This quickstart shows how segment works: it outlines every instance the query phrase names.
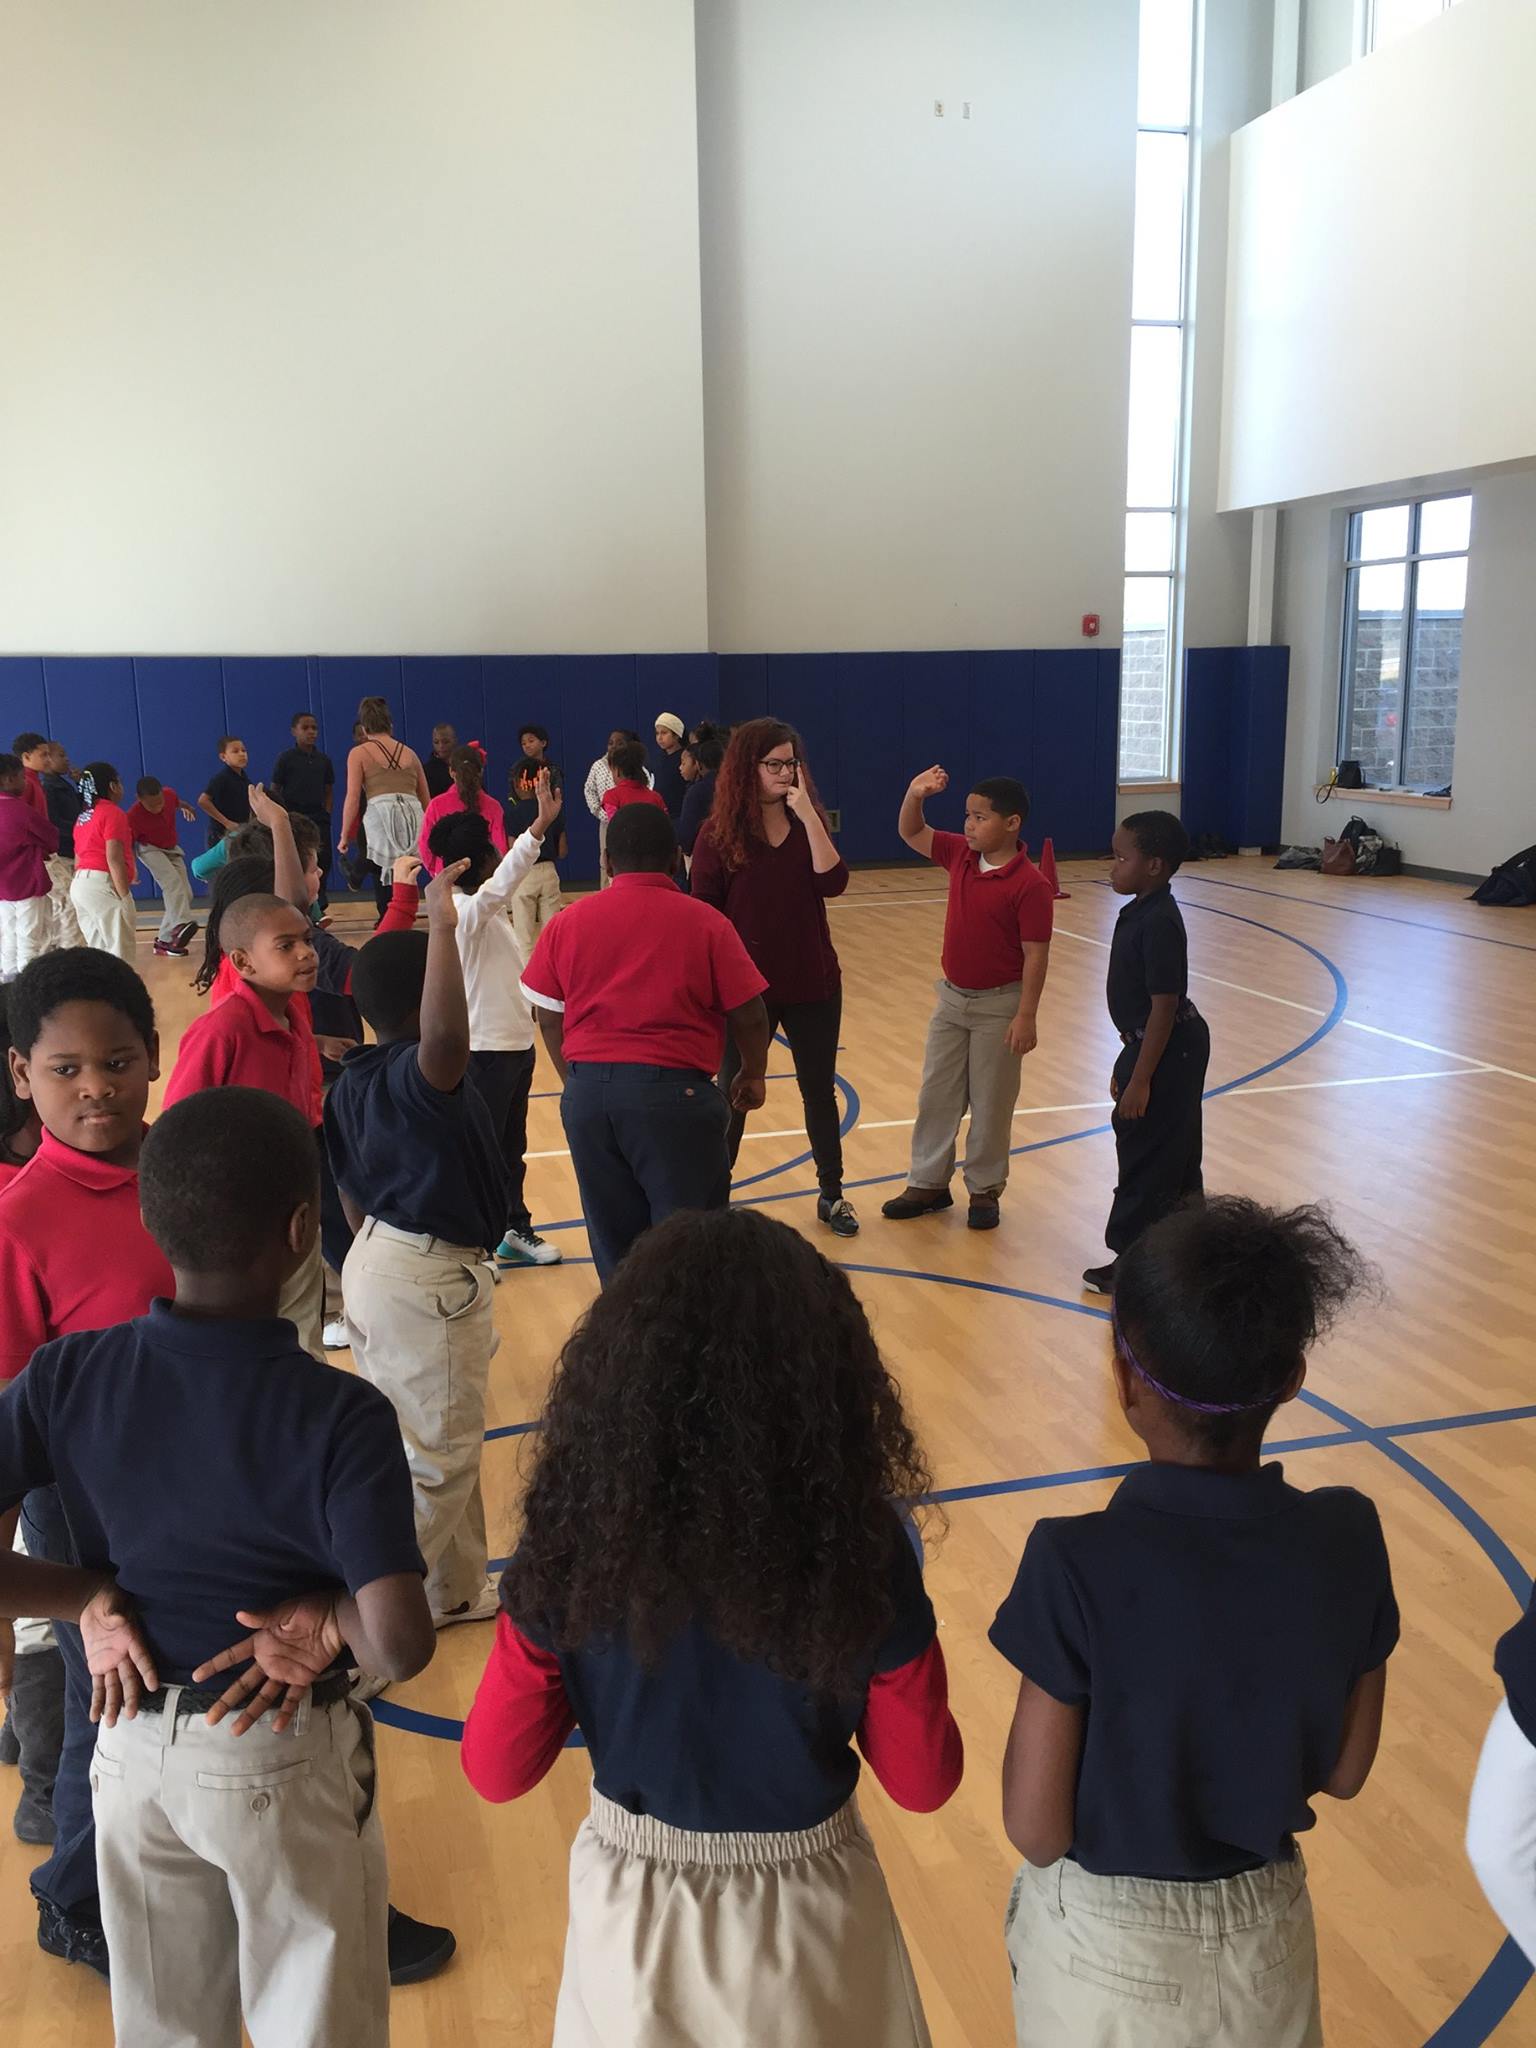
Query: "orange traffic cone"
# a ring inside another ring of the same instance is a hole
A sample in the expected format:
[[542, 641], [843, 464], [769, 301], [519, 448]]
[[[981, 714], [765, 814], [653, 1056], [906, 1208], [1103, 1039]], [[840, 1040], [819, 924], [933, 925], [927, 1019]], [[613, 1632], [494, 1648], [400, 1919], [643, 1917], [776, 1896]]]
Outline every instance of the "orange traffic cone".
[[1070, 893], [1061, 888], [1059, 883], [1052, 840], [1048, 836], [1044, 841], [1040, 864], [1041, 871], [1052, 891], [1055, 900], [1068, 899]]

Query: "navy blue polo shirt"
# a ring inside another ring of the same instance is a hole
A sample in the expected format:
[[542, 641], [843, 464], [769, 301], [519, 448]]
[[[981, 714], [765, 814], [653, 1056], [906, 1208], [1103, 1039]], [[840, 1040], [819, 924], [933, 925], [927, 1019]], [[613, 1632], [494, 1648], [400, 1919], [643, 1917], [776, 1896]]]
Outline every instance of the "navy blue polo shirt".
[[405, 1232], [436, 1236], [458, 1246], [488, 1248], [500, 1242], [506, 1215], [506, 1169], [490, 1113], [471, 1075], [450, 1092], [438, 1091], [422, 1075], [418, 1061], [419, 1040], [404, 1040], [385, 1045], [364, 1045], [348, 1053], [325, 1102], [324, 1127], [332, 1169], [339, 1188], [360, 1211]]
[[1398, 1641], [1398, 1613], [1378, 1514], [1371, 1499], [1348, 1487], [1299, 1491], [1273, 1462], [1246, 1476], [1161, 1464], [1139, 1466], [1101, 1512], [1038, 1522], [989, 1638], [1009, 1662], [1056, 1700], [1086, 1709], [1071, 1858], [1092, 1873], [1178, 1880], [1213, 1880], [1290, 1857], [1294, 1835], [1315, 1825], [1310, 1804], [1339, 1759], [1347, 1700], [1357, 1680], [1383, 1663]]
[[0, 1511], [36, 1488], [56, 1483], [81, 1565], [112, 1571], [138, 1609], [163, 1684], [189, 1681], [193, 1668], [250, 1632], [236, 1620], [237, 1610], [263, 1610], [301, 1593], [342, 1585], [351, 1594], [381, 1577], [424, 1570], [416, 1541], [410, 1479], [395, 1413], [388, 1399], [362, 1380], [317, 1362], [299, 1346], [290, 1321], [185, 1317], [157, 1299], [147, 1315], [99, 1332], [73, 1334], [46, 1344], [0, 1396]]
[[1519, 1621], [1499, 1639], [1495, 1652], [1495, 1669], [1503, 1683], [1511, 1714], [1526, 1739], [1536, 1747], [1536, 1598]]
[[681, 1829], [711, 1832], [788, 1832], [817, 1827], [845, 1804], [856, 1786], [861, 1765], [850, 1743], [864, 1715], [868, 1681], [877, 1673], [896, 1671], [923, 1653], [935, 1637], [935, 1621], [916, 1554], [893, 1510], [889, 1587], [893, 1617], [853, 1698], [832, 1699], [734, 1655], [697, 1623], [688, 1624], [671, 1640], [653, 1668], [643, 1667], [626, 1644], [559, 1650], [548, 1627], [516, 1620], [527, 1639], [558, 1657], [567, 1698], [589, 1746], [597, 1790], [632, 1813], [650, 1815]]
[[1188, 991], [1188, 957], [1186, 932], [1179, 905], [1166, 885], [1128, 903], [1119, 914], [1113, 934], [1107, 973], [1107, 1003], [1114, 1027], [1124, 1035], [1143, 1030], [1150, 1019], [1152, 997], [1170, 994], [1183, 1001]]
[[273, 769], [271, 781], [273, 793], [286, 808], [317, 819], [328, 819], [326, 792], [334, 788], [335, 777], [331, 759], [317, 748], [307, 751], [295, 746], [281, 753]]

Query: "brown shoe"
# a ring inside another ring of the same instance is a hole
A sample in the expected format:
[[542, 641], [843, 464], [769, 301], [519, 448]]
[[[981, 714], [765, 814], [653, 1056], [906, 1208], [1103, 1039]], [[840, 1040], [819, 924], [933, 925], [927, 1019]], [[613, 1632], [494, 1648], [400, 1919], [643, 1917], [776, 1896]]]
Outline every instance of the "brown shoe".
[[953, 1206], [953, 1196], [947, 1188], [939, 1189], [914, 1188], [909, 1186], [901, 1194], [882, 1204], [882, 1215], [891, 1220], [905, 1220], [949, 1209]]
[[1000, 1220], [1000, 1202], [997, 1194], [972, 1194], [969, 1199], [967, 1225], [971, 1230], [989, 1230], [997, 1228]]

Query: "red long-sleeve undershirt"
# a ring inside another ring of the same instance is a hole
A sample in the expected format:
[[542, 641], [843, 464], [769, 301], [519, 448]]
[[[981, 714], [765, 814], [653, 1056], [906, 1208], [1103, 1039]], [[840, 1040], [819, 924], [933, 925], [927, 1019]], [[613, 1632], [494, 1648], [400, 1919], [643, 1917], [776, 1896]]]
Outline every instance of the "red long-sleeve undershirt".
[[[495, 1643], [464, 1728], [460, 1759], [466, 1777], [483, 1798], [498, 1804], [525, 1795], [548, 1773], [576, 1724], [556, 1656], [535, 1646], [504, 1613], [497, 1618]], [[856, 1741], [886, 1793], [907, 1810], [927, 1813], [943, 1805], [958, 1786], [963, 1770], [963, 1742], [948, 1704], [947, 1671], [936, 1637], [920, 1655], [895, 1671], [878, 1674], [871, 1682]]]

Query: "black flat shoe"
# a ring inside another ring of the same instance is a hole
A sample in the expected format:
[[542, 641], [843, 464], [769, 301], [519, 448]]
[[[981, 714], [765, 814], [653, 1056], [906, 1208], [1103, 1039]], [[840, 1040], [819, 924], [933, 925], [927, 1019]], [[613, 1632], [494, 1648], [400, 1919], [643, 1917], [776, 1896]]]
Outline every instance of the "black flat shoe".
[[834, 1197], [823, 1195], [818, 1198], [817, 1209], [818, 1220], [829, 1225], [833, 1234], [849, 1239], [859, 1233], [859, 1220], [852, 1204], [842, 1195]]
[[953, 1197], [948, 1189], [916, 1189], [909, 1187], [900, 1194], [882, 1205], [882, 1216], [892, 1220], [905, 1220], [942, 1211], [953, 1207]]
[[391, 1905], [388, 1920], [388, 1961], [391, 1986], [400, 1986], [424, 1981], [438, 1974], [450, 1961], [456, 1950], [456, 1938], [450, 1929], [418, 1921]]
[[1000, 1199], [994, 1195], [972, 1195], [968, 1203], [967, 1228], [974, 1230], [989, 1230], [997, 1228], [1000, 1221]]
[[1103, 1266], [1086, 1270], [1081, 1277], [1084, 1291], [1105, 1296], [1113, 1296], [1118, 1260]]
[[67, 1962], [81, 1963], [109, 1982], [110, 1972], [107, 1944], [99, 1920], [65, 1912], [48, 1901], [38, 1898], [38, 1946], [45, 1952]]

